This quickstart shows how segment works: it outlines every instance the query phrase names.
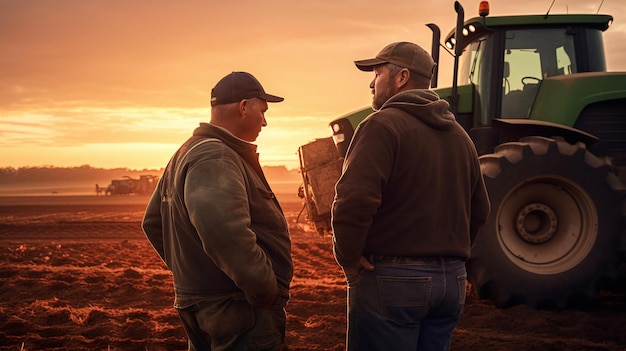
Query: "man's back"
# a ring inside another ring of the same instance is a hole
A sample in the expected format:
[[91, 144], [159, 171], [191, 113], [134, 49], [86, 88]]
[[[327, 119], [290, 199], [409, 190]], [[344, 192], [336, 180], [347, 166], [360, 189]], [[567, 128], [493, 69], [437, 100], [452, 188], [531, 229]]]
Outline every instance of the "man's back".
[[466, 292], [466, 273], [465, 260], [469, 257], [472, 235], [485, 220], [489, 211], [489, 204], [475, 149], [470, 139], [448, 110], [449, 104], [428, 88], [435, 63], [425, 50], [413, 43], [398, 42], [387, 45], [373, 58], [354, 62], [359, 69], [376, 73], [370, 85], [373, 94], [372, 105], [377, 112], [365, 119], [356, 130], [345, 159], [341, 177], [337, 184], [332, 219], [335, 257], [344, 271], [348, 285], [348, 321], [347, 350], [449, 350], [452, 333], [462, 313]]
[[447, 110], [441, 110], [448, 105], [433, 93], [425, 90], [409, 90], [395, 96], [378, 112], [364, 120], [359, 127], [346, 157], [342, 179], [337, 184], [337, 197], [333, 219], [336, 229], [342, 231], [342, 225], [350, 226], [351, 217], [372, 214], [369, 228], [361, 228], [357, 230], [367, 230], [367, 237], [363, 252], [367, 254], [408, 256], [450, 256], [465, 259], [469, 258], [470, 242], [470, 219], [472, 194], [482, 180], [476, 152], [471, 140]]

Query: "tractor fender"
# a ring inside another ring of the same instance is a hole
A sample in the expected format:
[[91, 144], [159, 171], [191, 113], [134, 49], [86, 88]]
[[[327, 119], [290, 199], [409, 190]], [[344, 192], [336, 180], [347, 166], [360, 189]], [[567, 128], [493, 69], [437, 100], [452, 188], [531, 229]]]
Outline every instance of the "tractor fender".
[[527, 136], [535, 136], [552, 137], [559, 136], [571, 144], [581, 142], [588, 146], [594, 144], [599, 141], [599, 138], [582, 130], [567, 126], [545, 121], [522, 119], [492, 119], [492, 127], [498, 131], [500, 142], [516, 141]]

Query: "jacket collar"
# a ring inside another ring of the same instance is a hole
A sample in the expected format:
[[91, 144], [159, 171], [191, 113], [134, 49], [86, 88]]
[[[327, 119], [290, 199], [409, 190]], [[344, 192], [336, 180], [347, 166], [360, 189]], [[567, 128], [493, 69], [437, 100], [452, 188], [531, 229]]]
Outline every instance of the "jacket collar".
[[202, 122], [199, 127], [196, 128], [193, 133], [194, 136], [211, 137], [219, 139], [232, 149], [241, 154], [250, 154], [248, 153], [256, 154], [257, 145], [245, 141], [233, 135], [231, 132], [224, 128], [211, 124]]
[[236, 152], [245, 162], [249, 164], [263, 181], [269, 189], [269, 185], [265, 177], [259, 162], [259, 155], [256, 151], [258, 146], [238, 138], [224, 128], [208, 123], [203, 122], [193, 131], [193, 136], [198, 137], [207, 137], [216, 138], [222, 141], [227, 146]]

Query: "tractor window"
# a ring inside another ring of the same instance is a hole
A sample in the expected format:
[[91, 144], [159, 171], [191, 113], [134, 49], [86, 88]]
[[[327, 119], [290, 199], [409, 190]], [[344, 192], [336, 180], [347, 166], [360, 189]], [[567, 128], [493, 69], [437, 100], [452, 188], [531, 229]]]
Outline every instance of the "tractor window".
[[503, 74], [503, 93], [501, 118], [528, 118], [531, 109], [542, 80], [549, 77], [576, 73], [576, 68], [573, 37], [567, 34], [566, 29], [534, 29], [510, 30], [506, 31]]
[[478, 74], [480, 70], [480, 55], [482, 55], [480, 48], [482, 41], [479, 40], [472, 43], [466, 47], [463, 53], [462, 58], [461, 67], [460, 65], [459, 85], [478, 84]]
[[598, 29], [590, 29], [585, 30], [586, 35], [587, 51], [587, 59], [589, 63], [588, 71], [593, 72], [607, 72], [606, 64], [605, 51], [603, 43], [602, 35], [602, 31]]
[[486, 36], [469, 44], [464, 50], [460, 64], [459, 85], [467, 85], [471, 84], [475, 86], [477, 95], [477, 116], [479, 125], [487, 125], [491, 123], [488, 114], [488, 107], [492, 97], [489, 93], [490, 80], [493, 73], [493, 56], [485, 53], [492, 52], [493, 42], [490, 36]]

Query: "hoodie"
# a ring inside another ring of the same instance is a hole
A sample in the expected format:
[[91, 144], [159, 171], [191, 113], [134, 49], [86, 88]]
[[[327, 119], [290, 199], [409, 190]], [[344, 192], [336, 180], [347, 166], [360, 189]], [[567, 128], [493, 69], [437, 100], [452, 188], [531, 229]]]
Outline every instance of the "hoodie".
[[448, 109], [448, 103], [431, 90], [415, 89], [398, 93], [387, 101], [380, 109], [363, 120], [357, 128], [346, 155], [341, 176], [336, 186], [336, 194], [332, 209], [332, 220], [334, 251], [338, 263], [345, 267], [356, 266], [361, 256], [374, 255], [413, 257], [429, 257], [434, 256], [457, 257], [465, 260], [469, 259], [471, 243], [479, 228], [485, 223], [490, 207], [475, 147], [472, 141]]

